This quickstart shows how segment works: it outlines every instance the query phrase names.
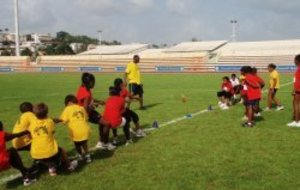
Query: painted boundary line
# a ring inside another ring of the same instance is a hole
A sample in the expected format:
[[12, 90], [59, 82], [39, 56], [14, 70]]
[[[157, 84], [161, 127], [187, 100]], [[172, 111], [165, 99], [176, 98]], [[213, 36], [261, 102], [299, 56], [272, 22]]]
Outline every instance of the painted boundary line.
[[[211, 112], [207, 109], [200, 111], [191, 114], [192, 118], [186, 117], [188, 116], [183, 116], [169, 121], [165, 122], [160, 125], [158, 129], [171, 125], [187, 119], [191, 119], [196, 116], [209, 112]], [[12, 174], [8, 176], [0, 179], [0, 185], [1, 185], [8, 182], [9, 181], [11, 181], [17, 178], [21, 177], [21, 174]], [[150, 132], [156, 130], [157, 130], [157, 128], [149, 128], [144, 130], [147, 132]], [[289, 82], [281, 85], [281, 87], [289, 86], [289, 85], [293, 84], [293, 82]], [[268, 91], [268, 89], [266, 89], [262, 92], [265, 93], [269, 92]], [[95, 151], [97, 149], [93, 149], [92, 147], [91, 151]], [[215, 108], [214, 106], [213, 108]]]

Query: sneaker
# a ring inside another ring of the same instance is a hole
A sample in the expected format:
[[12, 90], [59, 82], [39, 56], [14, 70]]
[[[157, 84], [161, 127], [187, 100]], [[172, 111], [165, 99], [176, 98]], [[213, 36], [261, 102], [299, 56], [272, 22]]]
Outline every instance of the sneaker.
[[81, 163], [81, 161], [85, 161], [84, 160], [83, 156], [79, 154], [77, 157], [79, 162], [80, 161]]
[[70, 162], [70, 166], [68, 168], [69, 171], [73, 171], [77, 168], [78, 164], [78, 161], [76, 160], [74, 160]]
[[90, 154], [88, 154], [85, 156], [86, 162], [87, 163], [91, 163], [92, 161]]
[[264, 110], [266, 112], [271, 111], [273, 110], [268, 107], [267, 106]]
[[27, 177], [26, 176], [23, 180], [23, 184], [24, 186], [28, 186], [33, 183], [37, 181], [37, 179], [36, 178], [32, 179], [31, 179]]
[[246, 122], [241, 125], [244, 127], [248, 127], [252, 128], [254, 125], [254, 123], [250, 122]]
[[293, 127], [297, 125], [297, 123], [298, 122], [294, 121], [287, 124], [288, 127]]
[[138, 129], [136, 133], [136, 137], [145, 137], [146, 135], [147, 134], [143, 131], [145, 130], [139, 129]]
[[133, 141], [131, 140], [127, 140], [125, 146], [129, 146], [127, 145], [133, 144]]
[[239, 104], [243, 104], [244, 102], [244, 100], [242, 98], [239, 103]]
[[95, 148], [98, 149], [105, 149], [104, 144], [103, 143], [99, 141], [96, 145]]
[[48, 171], [49, 171], [49, 175], [52, 176], [52, 177], [57, 175], [56, 170], [56, 168], [54, 167], [50, 167]]
[[230, 108], [226, 105], [225, 105], [220, 108], [223, 110], [228, 110]]
[[130, 129], [130, 133], [134, 135], [136, 135], [136, 131], [134, 131], [131, 127]]
[[282, 106], [277, 106], [276, 111], [279, 111], [284, 110], [284, 106], [280, 105]]
[[262, 116], [260, 112], [256, 113], [255, 112], [254, 117], [256, 117], [257, 118]]
[[115, 147], [117, 146], [112, 145], [114, 144], [108, 143], [103, 145], [105, 149], [111, 151], [117, 148]]
[[223, 104], [220, 100], [218, 103], [218, 106], [221, 106]]
[[116, 138], [114, 138], [112, 143], [115, 147], [116, 146], [121, 142]]

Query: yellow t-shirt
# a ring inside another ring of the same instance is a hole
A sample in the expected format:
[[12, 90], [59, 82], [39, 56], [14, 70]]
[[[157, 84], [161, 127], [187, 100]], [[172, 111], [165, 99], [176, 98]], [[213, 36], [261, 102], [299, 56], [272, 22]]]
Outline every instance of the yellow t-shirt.
[[29, 127], [29, 130], [31, 134], [32, 140], [31, 146], [31, 150], [30, 152], [33, 159], [44, 159], [49, 158], [57, 154], [58, 152], [58, 146], [54, 136], [55, 128], [55, 127], [54, 123], [52, 119], [37, 119], [33, 121]]
[[274, 80], [275, 80], [277, 81], [275, 87], [275, 89], [279, 89], [280, 87], [280, 78], [279, 73], [275, 70], [271, 72], [270, 75], [270, 83], [269, 81], [270, 88], [273, 87], [274, 87]]
[[[19, 133], [28, 130], [29, 127], [32, 121], [36, 119], [35, 115], [31, 112], [26, 112], [22, 114], [16, 123], [14, 127], [12, 132], [15, 133]], [[19, 149], [24, 147], [30, 144], [31, 142], [31, 140], [30, 135], [26, 135], [18, 138], [15, 138], [12, 142], [12, 144], [15, 149]]]
[[87, 113], [86, 112], [84, 108], [78, 105], [70, 105], [66, 107], [60, 117], [60, 118], [63, 122], [68, 124], [71, 139], [75, 142], [79, 142], [83, 141], [88, 140], [90, 132], [90, 127], [87, 121], [88, 119]]
[[128, 64], [126, 68], [126, 71], [125, 71], [128, 75], [128, 79], [130, 84], [134, 83], [139, 84], [141, 84], [140, 71], [138, 64], [136, 64], [132, 62], [128, 63]]

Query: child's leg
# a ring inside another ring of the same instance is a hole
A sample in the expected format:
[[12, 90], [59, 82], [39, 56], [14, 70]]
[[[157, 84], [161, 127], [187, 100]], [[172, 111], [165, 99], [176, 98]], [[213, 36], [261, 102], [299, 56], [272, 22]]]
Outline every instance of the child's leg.
[[268, 98], [267, 107], [271, 109], [272, 108], [272, 104], [273, 100], [271, 89], [269, 89], [268, 92]]
[[252, 123], [253, 121], [253, 105], [247, 105], [247, 111], [248, 123]]
[[104, 132], [103, 133], [104, 125], [100, 123], [99, 124], [98, 128], [99, 127], [98, 133], [99, 131], [99, 142], [103, 142], [103, 138]]
[[10, 156], [10, 160], [9, 160], [12, 167], [13, 167], [21, 172], [23, 177], [28, 177], [27, 170], [24, 165], [18, 153], [15, 149], [11, 148], [8, 151]]
[[112, 129], [114, 139], [115, 138], [118, 136], [117, 133], [117, 129]]
[[87, 155], [88, 153], [89, 155], [88, 143], [87, 139], [86, 141], [82, 142], [82, 146], [83, 154]]
[[298, 94], [297, 94], [293, 97], [295, 97], [294, 105], [295, 117], [295, 121], [298, 122], [300, 121], [300, 109], [299, 111], [300, 107], [299, 108], [300, 104], [300, 95]]
[[79, 155], [83, 155], [82, 149], [82, 145], [81, 142], [74, 142], [75, 148], [76, 150]]
[[127, 122], [123, 128], [124, 133], [127, 141], [129, 141], [131, 139], [130, 134], [130, 124], [128, 123]]

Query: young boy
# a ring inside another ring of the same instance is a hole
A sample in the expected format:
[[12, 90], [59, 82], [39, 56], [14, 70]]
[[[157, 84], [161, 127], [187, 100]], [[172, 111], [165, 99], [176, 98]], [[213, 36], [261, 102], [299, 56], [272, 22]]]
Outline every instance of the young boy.
[[[258, 82], [260, 86], [261, 91], [264, 88], [265, 84], [264, 80], [260, 77], [258, 76], [257, 72], [257, 68], [253, 67], [252, 69], [252, 73], [256, 78], [256, 79]], [[260, 103], [261, 99], [259, 99], [256, 106], [254, 108], [254, 117], [261, 117], [260, 108]], [[261, 93], [262, 95], [262, 92]]]
[[294, 87], [292, 92], [293, 98], [293, 122], [287, 124], [287, 126], [292, 127], [300, 127], [300, 54], [298, 54], [295, 58], [294, 63], [295, 61], [296, 69], [294, 76]]
[[49, 168], [49, 172], [50, 176], [56, 176], [56, 172], [57, 168], [63, 164], [67, 167], [69, 171], [74, 171], [77, 166], [77, 161], [70, 162], [64, 150], [58, 146], [57, 142], [54, 136], [55, 130], [54, 120], [48, 118], [48, 107], [45, 103], [40, 103], [35, 105], [33, 110], [35, 115], [37, 119], [33, 121], [29, 127], [29, 131], [31, 135], [32, 139], [31, 148], [30, 152], [33, 159], [40, 162], [41, 164], [45, 164]]
[[229, 109], [230, 101], [231, 98], [233, 97], [234, 93], [233, 87], [230, 81], [229, 77], [225, 76], [224, 78], [223, 76], [223, 82], [221, 86], [221, 92], [220, 90], [217, 94], [218, 99], [219, 97], [219, 105], [221, 109], [225, 110]]
[[4, 131], [3, 130], [3, 125], [1, 121], [0, 122], [0, 171], [8, 170], [11, 166], [16, 169], [20, 171], [23, 177], [23, 182], [24, 186], [27, 186], [36, 181], [36, 179], [30, 179], [30, 175], [29, 171], [24, 165], [18, 153], [15, 148], [11, 148], [8, 150], [6, 150], [6, 142], [7, 142], [16, 138], [19, 138], [25, 135], [25, 136], [29, 134], [28, 131], [24, 131], [19, 133], [11, 134]]
[[[29, 102], [24, 102], [19, 106], [20, 111], [22, 114], [16, 123], [14, 127], [12, 132], [15, 133], [23, 132], [28, 130], [28, 128], [33, 120], [37, 118], [35, 116], [33, 113], [33, 105]], [[29, 135], [25, 135], [19, 138], [15, 138], [12, 142], [13, 147], [17, 150], [20, 151], [25, 150], [29, 151], [30, 150], [31, 142], [31, 138]]]
[[70, 135], [72, 140], [73, 140], [75, 147], [79, 155], [79, 160], [81, 160], [85, 159], [88, 164], [92, 161], [88, 149], [88, 140], [90, 132], [90, 127], [87, 122], [88, 118], [87, 114], [84, 108], [78, 105], [77, 98], [73, 95], [69, 95], [65, 97], [65, 106], [66, 106], [60, 117], [60, 119], [63, 123], [67, 123], [70, 131]]
[[248, 127], [252, 127], [254, 126], [254, 122], [253, 121], [255, 109], [258, 105], [258, 103], [261, 98], [261, 86], [259, 80], [258, 82], [258, 78], [253, 75], [253, 72], [251, 67], [250, 66], [246, 66], [241, 69], [241, 70], [244, 74], [245, 72], [245, 85], [246, 103], [245, 101], [246, 108], [247, 122], [244, 123], [243, 126]]
[[123, 114], [123, 116], [129, 124], [132, 120], [135, 125], [135, 131], [133, 131], [137, 137], [145, 137], [146, 135], [146, 134], [141, 128], [139, 121], [139, 117], [136, 112], [135, 112], [130, 109], [130, 105], [131, 101], [135, 99], [139, 99], [139, 97], [135, 96], [134, 96], [129, 92], [124, 84], [123, 80], [121, 78], [117, 78], [114, 82], [114, 87], [117, 88], [121, 89], [120, 96], [125, 99], [123, 100], [126, 102], [125, 111]]
[[126, 119], [121, 115], [124, 113], [125, 109], [125, 103], [124, 99], [120, 96], [120, 89], [115, 88], [110, 86], [109, 91], [109, 95], [111, 96], [107, 99], [103, 116], [101, 119], [101, 123], [103, 126], [103, 139], [100, 140], [104, 143], [105, 148], [109, 150], [112, 150], [116, 148], [115, 146], [108, 142], [109, 140], [109, 130], [111, 129], [115, 129], [120, 127], [124, 127], [124, 132], [127, 140], [130, 140], [130, 134], [129, 125], [126, 125]]
[[237, 99], [237, 95], [240, 94], [240, 91], [242, 87], [240, 83], [240, 81], [237, 77], [236, 74], [233, 73], [231, 76], [230, 81], [233, 87], [234, 93], [234, 97], [235, 101]]
[[106, 104], [102, 101], [94, 99], [92, 93], [92, 89], [94, 88], [95, 84], [95, 78], [93, 74], [87, 73], [83, 73], [81, 79], [82, 83], [77, 92], [77, 100], [79, 105], [83, 107], [86, 111], [88, 115], [89, 119], [89, 122], [94, 124], [98, 124], [99, 128], [99, 141], [96, 146], [96, 148], [104, 148], [102, 145], [101, 140], [103, 133], [102, 125], [100, 123], [101, 117], [100, 113], [95, 110], [95, 106], [102, 105]]
[[280, 77], [278, 72], [276, 69], [276, 65], [272, 64], [269, 64], [268, 66], [268, 70], [270, 74], [269, 90], [268, 93], [268, 104], [266, 109], [264, 110], [267, 111], [268, 111], [272, 109], [272, 105], [273, 101], [275, 103], [277, 107], [276, 110], [279, 111], [284, 109], [280, 102], [276, 97], [276, 93], [277, 93], [280, 87]]

